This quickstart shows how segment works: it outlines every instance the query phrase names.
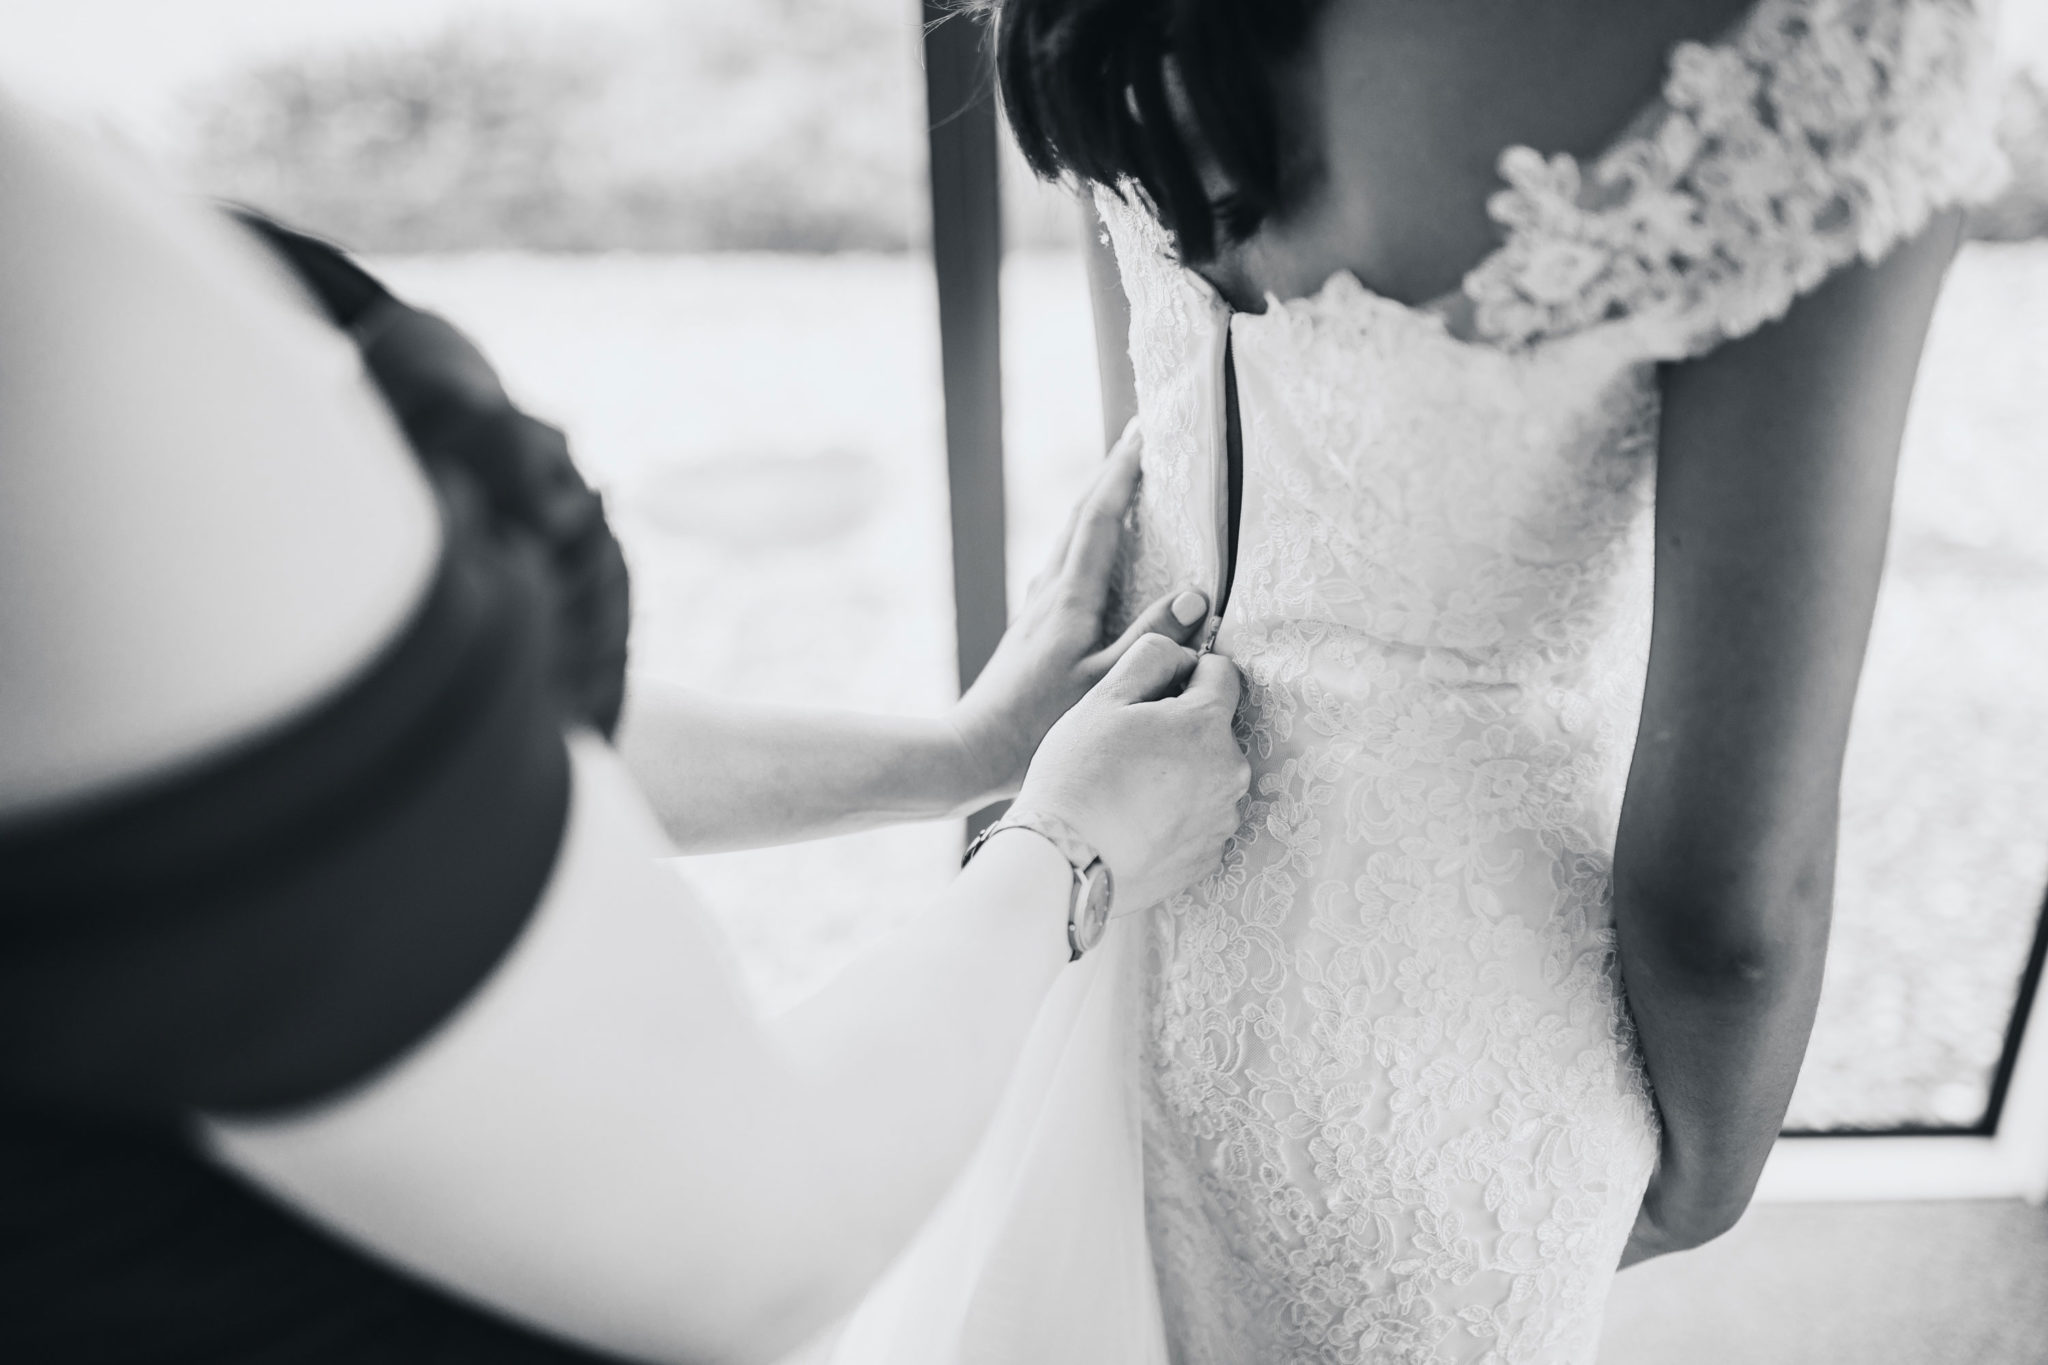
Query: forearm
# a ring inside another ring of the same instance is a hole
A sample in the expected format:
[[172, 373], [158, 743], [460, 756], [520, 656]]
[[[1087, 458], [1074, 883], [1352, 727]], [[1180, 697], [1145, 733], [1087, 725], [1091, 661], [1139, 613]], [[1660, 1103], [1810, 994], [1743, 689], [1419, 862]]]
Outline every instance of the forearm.
[[1684, 1246], [1715, 1235], [1741, 1214], [1776, 1135], [1809, 1038], [1826, 950], [1843, 754], [1886, 547], [1894, 469], [1920, 347], [1959, 224], [1951, 213], [1881, 262], [1840, 271], [1771, 325], [1662, 372], [1656, 487], [1655, 611], [1642, 714], [1615, 848], [1615, 912], [1622, 972], [1665, 1127], [1662, 1158], [1645, 1210]]
[[1662, 1124], [1658, 1170], [1645, 1199], [1645, 1213], [1663, 1251], [1693, 1247], [1724, 1233], [1743, 1214], [1779, 1130], [1806, 1050], [1819, 994], [1829, 932], [1838, 816], [1839, 724], [1829, 725], [1827, 745], [1814, 743], [1822, 724], [1808, 720], [1799, 736], [1732, 737], [1757, 723], [1761, 710], [1699, 700], [1677, 725], [1660, 722], [1673, 707], [1646, 708], [1621, 814], [1612, 879], [1619, 968]]
[[[1665, 1242], [1658, 1250], [1685, 1249], [1722, 1234], [1743, 1214], [1778, 1133], [1802, 1062], [1819, 995], [1827, 932], [1825, 889], [1820, 900], [1793, 896], [1763, 912], [1652, 900], [1618, 893], [1616, 911], [1620, 969], [1662, 1125], [1658, 1173], [1646, 1199], [1645, 1214]], [[1764, 917], [1775, 923], [1771, 942], [1748, 932]], [[1717, 938], [1747, 945], [1725, 952], [1706, 946]]]
[[636, 675], [631, 682], [616, 745], [672, 841], [687, 854], [800, 841], [910, 820], [938, 818], [975, 809], [990, 793], [954, 726], [942, 718], [901, 717], [737, 702]]
[[575, 745], [577, 789], [557, 873], [523, 940], [453, 1020], [370, 1084], [304, 1116], [206, 1125], [212, 1149], [231, 1166], [382, 1255], [525, 1320], [640, 1359], [771, 1361], [844, 1310], [922, 1221], [980, 1132], [1045, 990], [1065, 962], [1066, 863], [1028, 834], [996, 841], [939, 901], [798, 1011], [764, 1027], [723, 972], [717, 937], [659, 856], [663, 844], [609, 753], [592, 740]]
[[[659, 1306], [680, 1283], [700, 1305], [686, 1334], [659, 1338], [686, 1361], [778, 1360], [856, 1304], [926, 1221], [984, 1133], [1047, 991], [1068, 961], [1064, 919], [1072, 872], [1049, 844], [1027, 833], [993, 840], [944, 894], [810, 999], [766, 1025], [755, 1048], [736, 1047], [697, 1079], [723, 1076], [707, 1089], [684, 1083], [672, 1096], [696, 1111], [684, 1135], [671, 1131], [666, 1154], [648, 1156], [564, 1201], [563, 1212], [610, 1203], [621, 1219], [610, 1227], [595, 1225], [581, 1279], [617, 1284], [626, 1304]], [[691, 1173], [681, 1199], [648, 1199], [647, 1173], [667, 1166]]]

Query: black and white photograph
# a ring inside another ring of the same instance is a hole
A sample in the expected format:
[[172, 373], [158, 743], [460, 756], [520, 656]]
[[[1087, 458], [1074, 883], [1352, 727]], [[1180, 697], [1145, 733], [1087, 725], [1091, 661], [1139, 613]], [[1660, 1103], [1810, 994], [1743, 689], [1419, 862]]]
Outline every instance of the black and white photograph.
[[0, 0], [0, 1361], [10, 1365], [2048, 1365], [2048, 0]]

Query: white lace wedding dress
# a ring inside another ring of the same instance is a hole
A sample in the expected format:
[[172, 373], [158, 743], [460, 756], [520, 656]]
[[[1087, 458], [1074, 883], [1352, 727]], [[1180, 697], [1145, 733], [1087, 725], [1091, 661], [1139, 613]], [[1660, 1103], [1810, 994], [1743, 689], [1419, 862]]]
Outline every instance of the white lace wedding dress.
[[1164, 233], [1142, 211], [1101, 194], [1128, 294], [1145, 454], [1127, 601], [1220, 579], [1227, 341], [1239, 389], [1243, 458], [1241, 553], [1218, 641], [1250, 683], [1240, 723], [1255, 769], [1253, 800], [1221, 870], [1189, 894], [1116, 926], [1108, 948], [1064, 979], [978, 1163], [840, 1342], [840, 1361], [895, 1365], [1291, 1362], [1591, 1362], [1608, 1287], [1655, 1158], [1657, 1124], [1613, 962], [1608, 869], [1645, 670], [1658, 361], [1687, 359], [1760, 326], [1845, 262], [1874, 259], [1998, 175], [1982, 18], [1967, 0], [1761, 0], [1724, 42], [1678, 48], [1661, 96], [1586, 173], [1568, 157], [1509, 150], [1493, 210], [1506, 239], [1444, 307], [1407, 308], [1340, 273], [1313, 296], [1238, 315], [1167, 255]]

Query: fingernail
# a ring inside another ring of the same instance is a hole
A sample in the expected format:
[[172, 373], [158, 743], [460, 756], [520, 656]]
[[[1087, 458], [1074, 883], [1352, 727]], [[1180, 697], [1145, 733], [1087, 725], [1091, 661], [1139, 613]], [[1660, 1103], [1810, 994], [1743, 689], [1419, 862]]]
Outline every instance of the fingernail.
[[1170, 605], [1170, 611], [1175, 620], [1184, 626], [1192, 625], [1203, 618], [1207, 610], [1207, 599], [1202, 593], [1189, 589], [1177, 596]]

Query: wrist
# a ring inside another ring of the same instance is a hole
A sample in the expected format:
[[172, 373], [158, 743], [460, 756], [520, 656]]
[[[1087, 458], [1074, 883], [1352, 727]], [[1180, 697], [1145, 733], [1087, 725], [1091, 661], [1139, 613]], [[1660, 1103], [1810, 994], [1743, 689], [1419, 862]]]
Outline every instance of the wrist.
[[1074, 881], [1073, 870], [1065, 857], [1049, 839], [1031, 829], [1008, 827], [991, 833], [960, 873], [963, 880], [976, 879], [993, 892], [985, 899], [1024, 910], [1034, 942], [1042, 937], [1049, 948], [1056, 947], [1062, 963], [1068, 958], [1067, 922]]
[[1115, 882], [1108, 863], [1088, 838], [1066, 820], [1042, 811], [1027, 810], [1006, 815], [970, 846], [965, 857], [970, 861], [984, 844], [998, 834], [1019, 831], [1035, 834], [1053, 848], [1068, 866], [1071, 880], [1068, 920], [1069, 960], [1078, 960], [1101, 942], [1114, 908]]
[[1041, 817], [1074, 832], [1108, 862], [1118, 863], [1111, 850], [1122, 853], [1128, 846], [1113, 812], [1104, 810], [1103, 792], [1088, 790], [1082, 783], [1066, 777], [1034, 771], [1029, 780], [1019, 784], [1004, 819], [1022, 821]]
[[1016, 795], [1018, 783], [1012, 767], [1021, 772], [1022, 762], [1012, 762], [1006, 745], [999, 738], [1000, 727], [964, 698], [948, 710], [939, 728], [943, 733], [938, 740], [948, 752], [938, 761], [945, 772], [951, 811], [967, 814]]

